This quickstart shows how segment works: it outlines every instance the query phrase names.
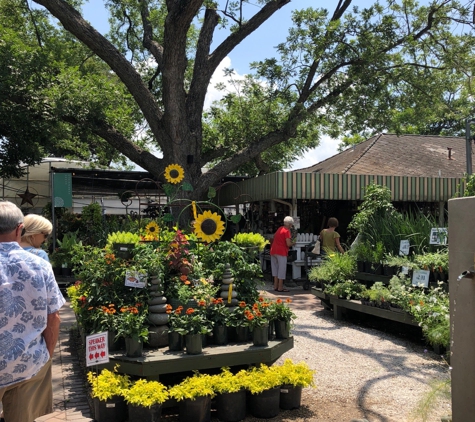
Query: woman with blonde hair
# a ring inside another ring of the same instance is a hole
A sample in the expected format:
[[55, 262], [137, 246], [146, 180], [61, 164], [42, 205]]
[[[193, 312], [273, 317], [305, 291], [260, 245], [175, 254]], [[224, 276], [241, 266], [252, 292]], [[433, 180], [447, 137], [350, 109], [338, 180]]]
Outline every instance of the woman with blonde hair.
[[49, 262], [48, 254], [41, 247], [51, 233], [52, 231], [52, 223], [47, 219], [39, 215], [33, 214], [29, 214], [24, 217], [24, 227], [25, 231], [21, 238], [20, 246], [24, 249], [44, 259]]

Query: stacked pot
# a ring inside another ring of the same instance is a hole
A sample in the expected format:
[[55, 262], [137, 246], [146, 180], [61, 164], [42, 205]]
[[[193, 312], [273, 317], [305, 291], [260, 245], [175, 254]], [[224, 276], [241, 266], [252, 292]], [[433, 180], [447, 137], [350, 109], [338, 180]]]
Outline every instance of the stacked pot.
[[[237, 293], [234, 289], [234, 278], [233, 278], [229, 263], [227, 263], [223, 272], [221, 289], [220, 297], [223, 298], [226, 305], [232, 308], [237, 306], [238, 302]], [[229, 296], [231, 296], [231, 300], [229, 302]]]
[[168, 329], [168, 315], [166, 312], [166, 306], [167, 298], [163, 296], [163, 292], [161, 280], [157, 277], [153, 277], [151, 280], [151, 285], [150, 289], [151, 293], [151, 297], [148, 302], [149, 310], [148, 320], [151, 325], [149, 328], [149, 343], [151, 347], [163, 347], [168, 345], [168, 335], [167, 337]]

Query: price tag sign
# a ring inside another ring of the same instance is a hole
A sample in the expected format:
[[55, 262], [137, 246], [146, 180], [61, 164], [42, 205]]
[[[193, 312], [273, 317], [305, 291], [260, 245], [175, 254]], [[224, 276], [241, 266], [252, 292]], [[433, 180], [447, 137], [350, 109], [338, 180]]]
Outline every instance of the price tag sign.
[[399, 255], [403, 256], [404, 254], [405, 256], [409, 255], [410, 244], [409, 240], [401, 240], [400, 243], [399, 251]]
[[141, 273], [137, 271], [127, 271], [126, 274], [125, 281], [125, 285], [129, 287], [139, 288], [143, 288], [146, 286], [147, 274]]
[[425, 287], [427, 288], [429, 284], [429, 279], [430, 271], [426, 270], [415, 270], [413, 273], [412, 281], [412, 285], [421, 287]]
[[107, 363], [109, 362], [108, 345], [108, 332], [104, 332], [95, 334], [86, 337], [86, 366], [91, 366], [99, 364]]
[[448, 235], [447, 228], [433, 228], [431, 229], [430, 240], [429, 244], [440, 245], [446, 245], [447, 243], [447, 237]]
[[405, 275], [408, 275], [409, 271], [409, 267], [403, 266], [401, 269], [401, 273]]

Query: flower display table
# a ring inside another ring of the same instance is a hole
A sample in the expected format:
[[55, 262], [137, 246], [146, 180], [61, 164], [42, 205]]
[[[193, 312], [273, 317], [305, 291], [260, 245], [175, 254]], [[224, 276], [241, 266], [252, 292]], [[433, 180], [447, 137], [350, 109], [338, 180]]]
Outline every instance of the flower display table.
[[110, 360], [108, 364], [99, 365], [99, 369], [105, 368], [112, 370], [115, 365], [119, 364], [118, 372], [129, 375], [158, 380], [160, 375], [186, 372], [194, 370], [204, 370], [216, 368], [246, 365], [254, 365], [260, 363], [270, 364], [274, 362], [282, 355], [294, 347], [294, 338], [280, 340], [270, 340], [267, 347], [254, 347], [252, 343], [230, 344], [223, 346], [212, 346], [204, 348], [201, 355], [189, 355], [184, 352], [176, 351], [172, 352], [167, 348], [156, 350], [145, 351], [141, 358], [128, 358], [121, 352], [110, 354]]

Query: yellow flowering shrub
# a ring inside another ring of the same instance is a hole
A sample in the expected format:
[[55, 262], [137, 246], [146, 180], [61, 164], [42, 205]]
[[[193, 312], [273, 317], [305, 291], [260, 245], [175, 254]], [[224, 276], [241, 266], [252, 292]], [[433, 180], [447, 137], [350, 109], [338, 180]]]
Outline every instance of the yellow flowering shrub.
[[245, 388], [245, 382], [247, 375], [247, 373], [244, 369], [235, 374], [231, 372], [229, 367], [223, 367], [220, 374], [212, 375], [212, 387], [216, 393], [232, 393], [237, 392], [244, 388]]
[[279, 366], [275, 366], [275, 370], [280, 374], [282, 385], [291, 385], [295, 387], [315, 387], [314, 378], [315, 370], [311, 370], [305, 362], [301, 362], [296, 364], [295, 365], [291, 359], [286, 359], [283, 365]]
[[193, 376], [185, 378], [181, 383], [174, 386], [169, 389], [169, 396], [176, 399], [177, 401], [181, 401], [185, 399], [190, 399], [194, 400], [196, 397], [205, 396], [209, 396], [213, 397], [215, 394], [213, 387], [212, 379], [211, 375], [203, 374], [196, 372]]
[[117, 373], [117, 365], [112, 372], [104, 368], [98, 375], [90, 371], [87, 375], [88, 380], [92, 388], [92, 397], [95, 397], [102, 401], [106, 401], [114, 396], [123, 396], [125, 391], [130, 387], [130, 380], [128, 375], [121, 375]]
[[280, 373], [276, 367], [269, 367], [262, 363], [259, 367], [255, 367], [248, 370], [244, 378], [243, 383], [244, 387], [248, 390], [253, 394], [257, 394], [269, 389], [273, 388], [278, 387], [282, 384], [282, 381]]
[[124, 391], [123, 395], [126, 402], [135, 406], [140, 406], [149, 408], [155, 405], [164, 403], [168, 398], [168, 394], [167, 387], [158, 381], [148, 381], [145, 379], [139, 379], [127, 390]]

